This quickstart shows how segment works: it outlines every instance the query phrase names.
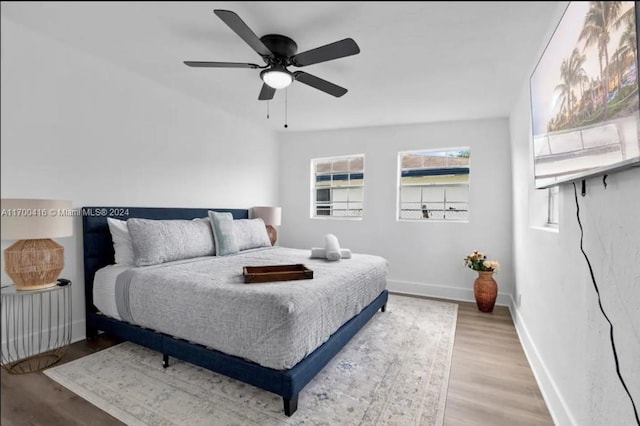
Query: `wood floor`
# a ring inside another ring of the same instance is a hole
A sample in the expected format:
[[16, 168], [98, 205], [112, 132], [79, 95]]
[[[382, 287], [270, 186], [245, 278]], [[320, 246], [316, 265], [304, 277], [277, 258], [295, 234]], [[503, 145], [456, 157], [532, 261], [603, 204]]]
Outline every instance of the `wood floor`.
[[[520, 344], [508, 308], [497, 306], [492, 314], [479, 313], [475, 304], [460, 302], [445, 416], [445, 425], [549, 425], [553, 424]], [[0, 422], [3, 426], [24, 425], [70, 426], [75, 425], [122, 425], [119, 421], [64, 388], [41, 373], [22, 375], [10, 375], [3, 368], [1, 372]], [[94, 341], [82, 341], [72, 344], [61, 362], [67, 362], [118, 343], [117, 340], [102, 336]]]
[[445, 425], [554, 425], [529, 365], [517, 335], [509, 310], [505, 307], [495, 307], [493, 312], [489, 314], [480, 312], [474, 303], [459, 303], [459, 309], [445, 415]]

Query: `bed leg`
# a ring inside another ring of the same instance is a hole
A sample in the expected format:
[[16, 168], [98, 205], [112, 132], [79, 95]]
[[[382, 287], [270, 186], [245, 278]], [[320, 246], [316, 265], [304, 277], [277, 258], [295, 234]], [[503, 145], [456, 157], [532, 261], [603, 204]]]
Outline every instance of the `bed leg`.
[[386, 312], [386, 302], [381, 308], [381, 312]]
[[89, 340], [93, 340], [97, 338], [99, 332], [97, 328], [87, 326], [86, 329], [86, 339]]
[[298, 394], [295, 395], [295, 396], [290, 399], [285, 398], [283, 397], [285, 415], [289, 417], [294, 413], [296, 412], [298, 404]]
[[165, 354], [163, 354], [163, 359], [162, 364], [163, 368], [165, 368], [169, 367], [169, 356]]

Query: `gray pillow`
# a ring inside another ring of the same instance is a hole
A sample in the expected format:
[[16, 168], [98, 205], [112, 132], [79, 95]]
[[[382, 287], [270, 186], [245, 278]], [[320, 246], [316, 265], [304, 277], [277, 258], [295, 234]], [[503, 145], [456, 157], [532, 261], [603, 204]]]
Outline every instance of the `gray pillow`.
[[255, 219], [241, 219], [233, 221], [234, 229], [236, 236], [239, 250], [241, 251], [254, 248], [265, 247], [271, 247], [271, 242], [264, 222], [260, 217]]
[[135, 218], [130, 218], [127, 223], [133, 246], [135, 266], [147, 266], [177, 260], [214, 255], [214, 242], [209, 219], [204, 218], [189, 220], [154, 220]]
[[234, 227], [233, 222], [235, 222], [231, 213], [221, 213], [212, 211], [208, 211], [216, 249], [216, 256], [223, 256], [237, 253], [239, 249]]

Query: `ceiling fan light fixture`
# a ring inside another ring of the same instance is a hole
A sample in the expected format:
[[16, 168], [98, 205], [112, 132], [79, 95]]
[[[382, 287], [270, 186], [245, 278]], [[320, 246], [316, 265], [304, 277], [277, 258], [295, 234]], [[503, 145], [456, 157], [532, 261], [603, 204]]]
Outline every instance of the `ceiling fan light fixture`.
[[275, 89], [283, 89], [289, 86], [293, 82], [294, 78], [292, 73], [291, 73], [283, 67], [274, 68], [268, 69], [261, 72], [261, 77], [264, 82], [269, 86]]
[[342, 58], [360, 53], [360, 48], [352, 38], [347, 38], [299, 53], [297, 43], [289, 37], [279, 34], [267, 34], [259, 38], [243, 20], [235, 13], [229, 10], [215, 9], [214, 13], [249, 46], [260, 56], [266, 65], [262, 66], [254, 63], [195, 61], [183, 61], [188, 67], [209, 68], [238, 68], [261, 69], [260, 75], [263, 83], [258, 96], [258, 101], [267, 101], [272, 100], [277, 90], [287, 88], [294, 80], [335, 97], [340, 97], [347, 93], [347, 89], [302, 71], [290, 72], [287, 67], [302, 67]]

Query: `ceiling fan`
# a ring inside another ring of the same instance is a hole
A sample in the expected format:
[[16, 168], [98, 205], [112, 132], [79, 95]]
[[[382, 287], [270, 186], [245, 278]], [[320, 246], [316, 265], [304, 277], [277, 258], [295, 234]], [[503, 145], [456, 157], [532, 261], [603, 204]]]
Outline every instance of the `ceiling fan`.
[[264, 82], [258, 98], [260, 100], [270, 100], [274, 97], [276, 90], [286, 88], [295, 80], [336, 97], [340, 97], [347, 93], [347, 89], [303, 71], [291, 72], [286, 68], [290, 66], [301, 67], [357, 54], [361, 51], [353, 39], [348, 38], [297, 54], [297, 44], [291, 38], [276, 34], [269, 34], [259, 38], [235, 12], [217, 9], [213, 12], [251, 47], [261, 56], [266, 65], [262, 66], [251, 63], [219, 62], [183, 61], [187, 66], [194, 67], [263, 69], [260, 74], [261, 78]]

